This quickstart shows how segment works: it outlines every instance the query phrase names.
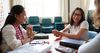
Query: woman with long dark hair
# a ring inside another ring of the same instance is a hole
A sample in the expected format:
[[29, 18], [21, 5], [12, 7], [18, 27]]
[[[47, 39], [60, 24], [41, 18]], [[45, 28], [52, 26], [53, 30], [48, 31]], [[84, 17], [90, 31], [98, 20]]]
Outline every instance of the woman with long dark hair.
[[[62, 32], [57, 31], [59, 30], [52, 30], [52, 33], [56, 36], [61, 38], [58, 38], [57, 40], [62, 38], [63, 37], [69, 38], [70, 39], [74, 39], [81, 40], [88, 41], [88, 35], [87, 37], [88, 28], [89, 26], [87, 21], [85, 21], [85, 16], [84, 12], [81, 8], [77, 7], [73, 12], [71, 18], [70, 24], [67, 25], [62, 31]], [[72, 53], [75, 52], [75, 49], [70, 48], [72, 49], [68, 48], [68, 50], [71, 50], [66, 52]]]
[[34, 37], [34, 33], [35, 34], [32, 30], [33, 30], [31, 25], [29, 25], [29, 28], [28, 26], [26, 31], [23, 27], [22, 29], [21, 23], [22, 24], [26, 22], [26, 14], [23, 6], [19, 5], [16, 5], [12, 7], [9, 14], [8, 15], [5, 21], [4, 25], [1, 30], [2, 34], [2, 39], [3, 37], [2, 42], [1, 48], [3, 52], [4, 53], [9, 50], [14, 50], [14, 49], [19, 47], [20, 46], [26, 43], [31, 41]]
[[[87, 21], [85, 21], [85, 16], [84, 12], [81, 8], [77, 7], [72, 14], [70, 24], [67, 25], [62, 31], [63, 32], [60, 32], [56, 30], [54, 30], [52, 31], [55, 36], [60, 37], [58, 36], [63, 36], [68, 38], [77, 39], [81, 39], [87, 41], [88, 40], [87, 35], [88, 28], [89, 26]], [[66, 31], [70, 33], [65, 33]]]

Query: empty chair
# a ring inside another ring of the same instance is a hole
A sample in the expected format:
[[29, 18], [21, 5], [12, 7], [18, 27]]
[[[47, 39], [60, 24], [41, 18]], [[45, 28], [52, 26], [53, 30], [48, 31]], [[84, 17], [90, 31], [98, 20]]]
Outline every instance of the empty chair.
[[51, 19], [49, 18], [43, 18], [42, 21], [42, 26], [41, 26], [43, 34], [44, 33], [51, 33], [53, 28], [51, 21]]
[[97, 32], [93, 31], [88, 31], [88, 37], [89, 39], [93, 39], [97, 34]]
[[89, 10], [87, 16], [87, 20], [89, 24], [89, 30], [91, 31], [95, 31], [95, 29], [93, 25], [93, 19], [92, 21], [93, 18], [92, 13], [93, 15], [93, 10]]
[[39, 17], [37, 16], [30, 16], [28, 20], [28, 24], [34, 25], [33, 26], [33, 30], [37, 32], [40, 32], [40, 26]]
[[64, 28], [64, 23], [62, 23], [62, 17], [61, 16], [58, 16], [54, 17], [54, 28], [60, 31], [61, 30]]

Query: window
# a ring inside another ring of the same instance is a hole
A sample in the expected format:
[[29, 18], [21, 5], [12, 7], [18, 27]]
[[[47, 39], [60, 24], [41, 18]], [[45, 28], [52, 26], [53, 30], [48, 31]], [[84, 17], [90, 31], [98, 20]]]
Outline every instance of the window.
[[60, 0], [25, 0], [25, 7], [28, 18], [30, 16], [34, 16], [45, 17], [49, 17], [60, 16]]
[[95, 10], [94, 1], [95, 0], [90, 0], [89, 9], [90, 10]]

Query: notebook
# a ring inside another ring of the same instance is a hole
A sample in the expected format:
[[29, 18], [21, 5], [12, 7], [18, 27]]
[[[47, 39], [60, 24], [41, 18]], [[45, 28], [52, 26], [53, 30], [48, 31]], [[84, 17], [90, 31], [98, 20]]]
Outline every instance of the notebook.
[[60, 41], [60, 45], [63, 46], [72, 48], [77, 49], [78, 49], [80, 45], [81, 45], [86, 41], [81, 40], [71, 39], [64, 39]]
[[41, 33], [35, 35], [34, 39], [49, 39], [49, 35]]

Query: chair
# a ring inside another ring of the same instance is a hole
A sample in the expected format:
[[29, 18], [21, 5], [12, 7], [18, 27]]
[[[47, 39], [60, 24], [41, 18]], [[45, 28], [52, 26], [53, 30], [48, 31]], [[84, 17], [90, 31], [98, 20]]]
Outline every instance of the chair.
[[89, 39], [93, 39], [97, 34], [97, 32], [93, 31], [88, 31], [88, 37]]
[[92, 21], [93, 17], [93, 13], [94, 11], [93, 10], [89, 10], [87, 16], [87, 20], [89, 24], [89, 31], [95, 31], [99, 33], [100, 31], [100, 29], [96, 29], [93, 25], [93, 19]]
[[53, 28], [51, 21], [51, 19], [49, 18], [43, 18], [42, 21], [42, 26], [41, 26], [43, 34], [44, 33], [51, 33]]
[[37, 16], [30, 16], [28, 20], [28, 24], [32, 24], [33, 26], [33, 30], [37, 32], [40, 32], [40, 26], [39, 17]]
[[64, 28], [64, 23], [62, 23], [62, 17], [60, 16], [56, 16], [58, 17], [54, 17], [54, 28], [60, 31], [61, 30]]
[[92, 21], [93, 18], [92, 13], [93, 15], [93, 10], [89, 10], [87, 16], [87, 20], [89, 24], [89, 29], [90, 31], [94, 31], [95, 29], [93, 26], [93, 19]]

